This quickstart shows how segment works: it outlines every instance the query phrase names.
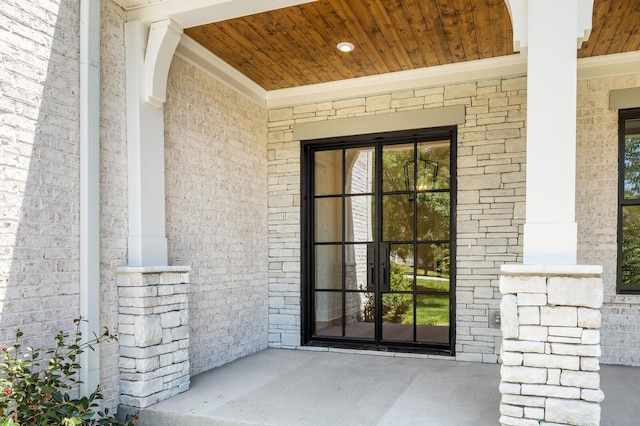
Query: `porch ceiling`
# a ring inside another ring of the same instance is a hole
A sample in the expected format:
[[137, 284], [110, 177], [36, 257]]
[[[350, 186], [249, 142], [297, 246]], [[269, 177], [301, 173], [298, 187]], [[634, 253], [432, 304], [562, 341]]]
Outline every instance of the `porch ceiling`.
[[[512, 29], [510, 17], [504, 0], [349, 0], [319, 0], [311, 3], [185, 29], [186, 34], [266, 90], [272, 90], [388, 73], [513, 54]], [[589, 39], [578, 52], [578, 58], [640, 50], [640, 0], [595, 0], [593, 11], [593, 29]], [[342, 53], [336, 49], [336, 43], [347, 41], [356, 45], [352, 53]]]

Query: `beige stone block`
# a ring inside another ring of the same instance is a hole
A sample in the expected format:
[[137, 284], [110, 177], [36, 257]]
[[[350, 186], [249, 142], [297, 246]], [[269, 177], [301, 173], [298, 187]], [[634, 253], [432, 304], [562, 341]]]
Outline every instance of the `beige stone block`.
[[595, 389], [599, 389], [600, 385], [600, 375], [598, 372], [572, 371], [567, 370], [562, 372], [560, 381], [562, 386], [570, 386], [582, 388]]
[[599, 359], [600, 358], [594, 357], [581, 357], [580, 360], [580, 369], [584, 371], [598, 371], [600, 370]]
[[386, 95], [372, 96], [366, 98], [366, 111], [375, 111], [380, 110], [389, 109], [391, 104], [391, 95], [387, 94]]
[[501, 91], [506, 92], [510, 91], [527, 90], [527, 81], [526, 77], [518, 77], [520, 78], [515, 78], [502, 80]]
[[477, 87], [476, 83], [466, 83], [460, 84], [446, 86], [444, 92], [444, 99], [447, 100], [461, 98], [471, 97], [476, 96], [477, 91]]
[[537, 420], [520, 418], [507, 416], [502, 414], [499, 419], [500, 425], [505, 426], [539, 426], [539, 422]]
[[[502, 363], [503, 365], [516, 366], [521, 366], [523, 362], [523, 355], [522, 353], [510, 352], [504, 351], [501, 356]], [[512, 393], [514, 392], [509, 392]]]
[[540, 321], [541, 325], [575, 327], [577, 324], [577, 308], [573, 307], [568, 307], [542, 306], [540, 309]]
[[546, 279], [543, 277], [530, 276], [532, 277], [524, 277], [501, 275], [499, 283], [500, 293], [505, 294], [511, 293], [514, 294], [526, 292], [529, 293], [546, 293]]
[[578, 326], [581, 327], [593, 329], [598, 329], [601, 325], [601, 314], [600, 310], [596, 309], [584, 308], [578, 308]]
[[546, 368], [558, 369], [579, 370], [580, 366], [580, 358], [577, 356], [569, 356], [546, 354], [526, 353], [528, 354], [524, 354], [523, 362], [523, 366]]
[[459, 189], [466, 191], [473, 190], [486, 189], [499, 188], [501, 184], [501, 174], [484, 174], [486, 175], [472, 176], [459, 176], [458, 181]]
[[585, 426], [599, 426], [600, 422], [601, 410], [599, 404], [590, 402], [577, 400], [573, 401], [562, 400], [554, 398], [550, 398], [546, 400], [545, 409], [545, 421], [563, 424], [569, 424]]
[[523, 325], [519, 327], [518, 335], [519, 339], [523, 340], [534, 341], [538, 341], [545, 342], [548, 336], [547, 327], [543, 326], [533, 325]]
[[587, 329], [583, 331], [583, 332], [581, 340], [581, 343], [587, 345], [591, 345], [600, 344], [600, 330]]
[[503, 382], [520, 383], [534, 383], [532, 384], [546, 383], [547, 375], [546, 369], [542, 368], [536, 368], [520, 366], [513, 366], [501, 365], [501, 379]]
[[589, 307], [596, 309], [602, 307], [603, 297], [603, 288], [602, 279], [598, 278], [580, 278], [558, 277], [550, 277], [547, 284], [548, 290], [548, 302], [552, 305]]
[[549, 335], [558, 336], [568, 337], [581, 338], [584, 330], [580, 327], [549, 327]]
[[558, 386], [542, 384], [523, 384], [521, 391], [522, 395], [527, 395], [548, 397], [570, 399], [580, 399], [580, 389], [575, 387]]
[[500, 304], [501, 322], [501, 328], [502, 334], [504, 339], [518, 338], [518, 331], [519, 327], [517, 302], [516, 301], [516, 296], [511, 294], [507, 294], [502, 297]]
[[289, 120], [293, 119], [294, 110], [291, 106], [290, 108], [274, 109], [270, 110], [268, 114], [269, 116], [269, 122], [276, 122]]
[[551, 352], [555, 354], [576, 355], [590, 357], [599, 357], [601, 354], [601, 350], [600, 345], [576, 345], [560, 343], [551, 343]]
[[605, 397], [604, 392], [600, 389], [582, 389], [581, 395], [581, 399], [586, 401], [598, 403], [603, 401]]
[[521, 135], [521, 130], [518, 128], [511, 128], [507, 129], [488, 130], [486, 133], [486, 139], [491, 140], [510, 139], [519, 138]]
[[523, 413], [524, 413], [523, 407], [501, 403], [499, 407], [500, 413], [503, 415], [514, 417], [523, 417]]
[[520, 384], [501, 382], [499, 386], [499, 390], [501, 394], [506, 394], [519, 395], [521, 386]]
[[543, 397], [519, 395], [503, 394], [502, 397], [502, 402], [514, 405], [517, 405], [533, 407], [544, 407], [545, 403], [545, 398]]
[[540, 325], [540, 307], [530, 307], [526, 306], [524, 307], [519, 307], [518, 311], [518, 315], [520, 324], [527, 325]]
[[542, 293], [533, 293], [519, 292], [517, 295], [517, 303], [519, 307], [524, 306], [542, 306], [547, 304], [547, 299], [546, 294]]
[[545, 411], [543, 408], [531, 407], [524, 407], [524, 417], [528, 419], [544, 420]]

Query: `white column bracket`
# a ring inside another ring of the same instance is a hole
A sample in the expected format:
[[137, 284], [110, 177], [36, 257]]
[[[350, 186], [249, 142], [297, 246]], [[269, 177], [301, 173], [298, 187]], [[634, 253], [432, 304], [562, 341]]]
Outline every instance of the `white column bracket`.
[[145, 95], [145, 101], [150, 104], [161, 109], [166, 101], [166, 87], [169, 69], [175, 51], [180, 41], [183, 29], [170, 19], [166, 19], [158, 22], [154, 22], [150, 27], [144, 63]]
[[[526, 54], [528, 43], [528, 36], [529, 32], [528, 25], [528, 16], [529, 0], [505, 0], [511, 18], [513, 33], [513, 47], [514, 51]], [[592, 17], [594, 0], [573, 0], [577, 1], [578, 9], [578, 13], [576, 25], [577, 48], [580, 48], [585, 41], [587, 41], [592, 30]]]

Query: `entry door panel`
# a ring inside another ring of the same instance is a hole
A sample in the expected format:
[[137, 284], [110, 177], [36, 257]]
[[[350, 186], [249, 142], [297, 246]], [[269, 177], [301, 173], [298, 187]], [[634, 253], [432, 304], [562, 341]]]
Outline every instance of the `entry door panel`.
[[307, 191], [308, 219], [310, 223], [308, 295], [311, 301], [307, 319], [312, 340], [340, 341], [381, 345], [433, 345], [450, 348], [451, 300], [450, 268], [451, 226], [451, 151], [449, 139], [432, 140], [413, 140], [401, 143], [376, 142], [361, 146], [332, 147], [320, 146], [309, 151], [308, 164], [311, 171]]

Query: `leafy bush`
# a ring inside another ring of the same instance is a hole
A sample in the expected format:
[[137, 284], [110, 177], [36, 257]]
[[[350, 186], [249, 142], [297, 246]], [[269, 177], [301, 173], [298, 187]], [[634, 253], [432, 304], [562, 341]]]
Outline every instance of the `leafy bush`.
[[[20, 340], [23, 335], [21, 331], [17, 331], [15, 341], [11, 347], [3, 347], [0, 356], [0, 426], [55, 425], [110, 425], [133, 426], [135, 417], [129, 416], [122, 422], [109, 413], [109, 409], [100, 410], [99, 401], [103, 399], [99, 387], [90, 395], [76, 398], [67, 393], [77, 391], [77, 386], [81, 383], [77, 376], [80, 368], [79, 357], [85, 350], [93, 350], [93, 346], [103, 341], [117, 340], [106, 328], [103, 334], [83, 343], [81, 339], [80, 324], [81, 319], [75, 319], [75, 331], [69, 343], [70, 333], [60, 331], [56, 336], [56, 348], [46, 350], [27, 347], [22, 351]], [[40, 359], [41, 353], [45, 353], [47, 359]]]

